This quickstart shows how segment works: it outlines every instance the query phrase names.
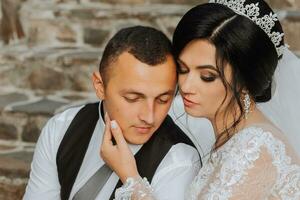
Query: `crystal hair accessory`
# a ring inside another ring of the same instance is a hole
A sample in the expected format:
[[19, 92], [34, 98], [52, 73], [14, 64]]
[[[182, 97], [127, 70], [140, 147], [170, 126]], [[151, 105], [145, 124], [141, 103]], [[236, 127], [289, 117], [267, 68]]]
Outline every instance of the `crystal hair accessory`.
[[276, 21], [278, 21], [278, 18], [276, 14], [271, 12], [268, 16], [268, 14], [263, 16], [264, 17], [259, 17], [260, 13], [259, 12], [258, 2], [255, 4], [253, 3], [245, 5], [245, 0], [209, 0], [209, 3], [216, 3], [224, 5], [231, 9], [236, 13], [240, 15], [242, 15], [248, 18], [254, 22], [256, 24], [268, 35], [275, 47], [277, 51], [278, 56], [282, 56], [284, 49], [287, 47], [284, 45], [279, 45], [283, 38], [284, 34], [285, 33], [276, 32], [272, 32], [272, 28], [274, 27]]

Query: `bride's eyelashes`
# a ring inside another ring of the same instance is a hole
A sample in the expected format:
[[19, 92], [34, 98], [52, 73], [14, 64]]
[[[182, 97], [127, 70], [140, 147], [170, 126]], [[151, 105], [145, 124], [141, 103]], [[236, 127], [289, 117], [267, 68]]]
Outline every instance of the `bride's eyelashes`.
[[[200, 72], [200, 79], [204, 81], [205, 82], [212, 82], [216, 80], [218, 76], [213, 73], [209, 72], [208, 73], [205, 69], [205, 72], [201, 72], [200, 70], [199, 74]], [[184, 66], [179, 65], [177, 72], [178, 70], [178, 74], [186, 74], [190, 72], [189, 68]]]
[[177, 73], [180, 74], [185, 74], [189, 72], [190, 71], [188, 67], [180, 60], [177, 60]]
[[212, 82], [216, 80], [217, 76], [217, 75], [214, 74], [209, 72], [210, 73], [200, 73], [200, 78], [205, 82]]
[[179, 74], [185, 74], [189, 72], [189, 69], [186, 67], [179, 65], [177, 68], [178, 75]]
[[217, 78], [215, 77], [211, 77], [201, 76], [201, 79], [206, 82], [212, 82]]

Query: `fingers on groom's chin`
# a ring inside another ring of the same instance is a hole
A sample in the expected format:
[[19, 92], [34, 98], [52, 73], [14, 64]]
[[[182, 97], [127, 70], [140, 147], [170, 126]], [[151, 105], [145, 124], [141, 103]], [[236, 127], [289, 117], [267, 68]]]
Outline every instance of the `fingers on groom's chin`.
[[111, 123], [111, 128], [117, 130], [118, 129], [118, 125], [116, 121], [114, 120], [112, 120]]
[[124, 137], [121, 129], [117, 122], [114, 120], [112, 121], [111, 122], [111, 132], [117, 144], [121, 145], [126, 144], [127, 144]]

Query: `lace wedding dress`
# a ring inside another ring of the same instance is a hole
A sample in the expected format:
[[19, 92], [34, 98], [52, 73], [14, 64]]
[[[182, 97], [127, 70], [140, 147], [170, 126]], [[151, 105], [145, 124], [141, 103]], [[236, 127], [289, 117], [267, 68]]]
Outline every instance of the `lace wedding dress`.
[[[202, 167], [192, 183], [186, 197], [187, 200], [242, 200], [261, 200], [265, 199], [272, 200], [282, 199], [287, 200], [300, 200], [300, 164], [299, 159], [282, 134], [277, 128], [268, 124], [257, 124], [257, 125], [245, 128], [237, 133], [226, 143], [210, 156], [212, 157]], [[115, 200], [155, 200], [154, 193], [146, 179], [136, 178], [129, 178], [125, 184], [115, 192]]]

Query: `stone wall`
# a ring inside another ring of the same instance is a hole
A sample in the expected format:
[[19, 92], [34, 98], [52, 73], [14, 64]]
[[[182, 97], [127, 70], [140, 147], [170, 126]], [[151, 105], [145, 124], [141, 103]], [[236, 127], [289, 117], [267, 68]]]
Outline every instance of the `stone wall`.
[[[160, 29], [170, 37], [177, 23], [184, 12], [197, 3], [206, 2], [202, 0], [101, 0], [28, 0], [23, 2], [20, 10], [22, 22], [26, 35], [25, 39], [12, 41], [9, 45], [0, 45], [0, 200], [21, 199], [27, 180], [34, 147], [43, 126], [52, 115], [68, 107], [96, 100], [90, 79], [92, 71], [97, 69], [103, 46], [113, 34], [121, 28], [136, 25], [148, 25]], [[300, 53], [300, 0], [267, 0], [279, 14], [286, 32], [286, 41], [296, 53]]]

